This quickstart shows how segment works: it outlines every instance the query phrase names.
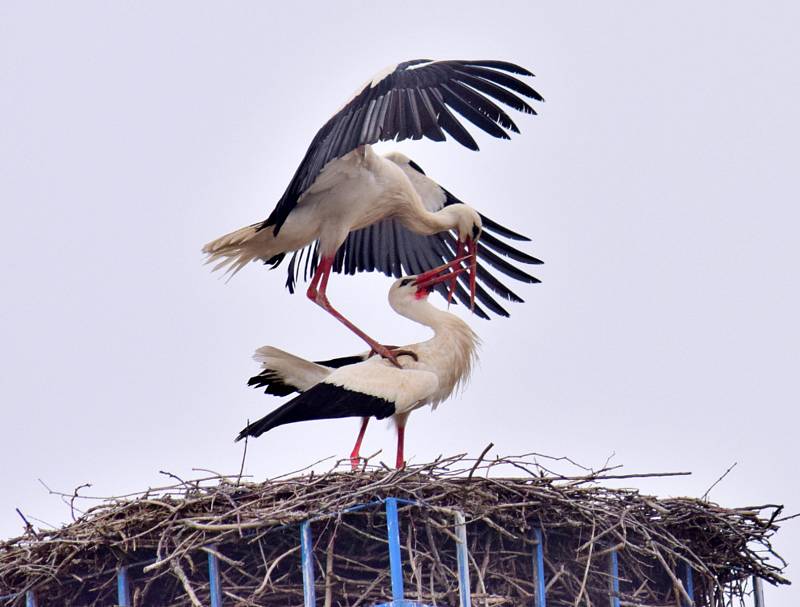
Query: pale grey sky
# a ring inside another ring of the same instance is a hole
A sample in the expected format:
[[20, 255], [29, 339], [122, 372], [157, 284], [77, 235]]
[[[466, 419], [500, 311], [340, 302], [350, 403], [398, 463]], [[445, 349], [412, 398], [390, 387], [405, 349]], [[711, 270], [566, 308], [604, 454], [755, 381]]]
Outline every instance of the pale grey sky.
[[[398, 3], [304, 3], [296, 8], [259, 3], [4, 2], [0, 4], [0, 199], [3, 213], [5, 270], [0, 318], [2, 411], [0, 537], [15, 535], [23, 528], [13, 508], [57, 525], [69, 518], [67, 507], [43, 490], [36, 478], [64, 491], [89, 481], [95, 494], [125, 493], [163, 482], [159, 469], [190, 477], [193, 467], [238, 472], [242, 448], [231, 441], [240, 428], [280, 402], [244, 385], [258, 367], [249, 357], [258, 346], [271, 344], [311, 358], [360, 352], [359, 341], [302, 296], [283, 290], [284, 274], [252, 265], [226, 285], [202, 265], [201, 246], [211, 238], [266, 216], [283, 191], [314, 133], [360, 83], [387, 65], [412, 58], [487, 58], [514, 61], [537, 73], [534, 84], [547, 100], [536, 118], [518, 116], [522, 135], [501, 143], [479, 134], [480, 154], [452, 144], [410, 143], [399, 147], [466, 203], [534, 238], [527, 251], [547, 261], [536, 273], [544, 283], [517, 289], [528, 303], [512, 306], [512, 318], [471, 322], [483, 340], [480, 366], [467, 390], [435, 411], [415, 412], [408, 427], [407, 454], [417, 462], [460, 451], [478, 452], [491, 440], [499, 453], [545, 452], [600, 466], [612, 452], [628, 471], [693, 470], [695, 476], [641, 484], [650, 493], [700, 495], [733, 461], [739, 464], [711, 496], [727, 506], [778, 501], [800, 511], [797, 471], [799, 330], [798, 162], [800, 77], [796, 2], [707, 2], [503, 3], [488, 11], [486, 2]], [[347, 420], [282, 427], [250, 443], [246, 471], [257, 478], [282, 473], [324, 457], [350, 453], [358, 422]], [[334, 303], [385, 342], [410, 343], [427, 333], [392, 314], [385, 299], [391, 279], [376, 275], [356, 279], [333, 276], [329, 293]], [[394, 434], [379, 422], [369, 429], [363, 451], [393, 457]], [[800, 523], [780, 533], [775, 546], [790, 560], [800, 559]], [[769, 607], [796, 605], [800, 594], [793, 588], [767, 592]]]

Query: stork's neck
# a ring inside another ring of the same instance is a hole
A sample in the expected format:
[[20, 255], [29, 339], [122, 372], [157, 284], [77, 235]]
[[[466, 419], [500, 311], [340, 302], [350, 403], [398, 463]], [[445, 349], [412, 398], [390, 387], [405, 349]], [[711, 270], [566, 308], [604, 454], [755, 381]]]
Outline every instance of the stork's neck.
[[444, 330], [449, 329], [455, 322], [467, 325], [453, 314], [439, 309], [429, 303], [426, 298], [416, 300], [412, 303], [405, 302], [401, 305], [393, 305], [396, 312], [409, 319], [429, 327], [437, 334]]
[[400, 219], [408, 228], [417, 233], [425, 235], [430, 235], [458, 228], [460, 216], [456, 205], [447, 206], [435, 212], [428, 211], [421, 203], [413, 212], [400, 214]]
[[425, 298], [400, 306], [393, 306], [396, 312], [409, 319], [429, 327], [434, 331], [434, 336], [428, 343], [442, 342], [442, 347], [451, 349], [452, 353], [460, 358], [465, 357], [469, 359], [473, 357], [478, 341], [477, 337], [468, 324], [454, 314], [439, 309], [432, 305]]
[[423, 299], [394, 308], [399, 314], [431, 328], [435, 333], [434, 337], [422, 343], [411, 346], [420, 356], [420, 363], [436, 373], [439, 379], [439, 390], [431, 402], [434, 406], [449, 397], [453, 390], [467, 381], [476, 359], [479, 340], [468, 324], [455, 315], [438, 309]]

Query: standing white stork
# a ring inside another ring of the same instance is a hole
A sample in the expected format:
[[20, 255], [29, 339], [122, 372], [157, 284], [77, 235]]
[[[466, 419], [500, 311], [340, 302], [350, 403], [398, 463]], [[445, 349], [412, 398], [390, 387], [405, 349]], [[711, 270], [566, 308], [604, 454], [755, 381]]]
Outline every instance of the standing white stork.
[[[526, 239], [477, 213], [424, 175], [419, 166], [400, 154], [381, 156], [372, 151], [371, 144], [381, 141], [427, 138], [444, 142], [446, 133], [470, 149], [478, 150], [476, 142], [450, 110], [454, 111], [494, 137], [509, 139], [508, 131], [519, 132], [515, 123], [493, 99], [525, 113], [536, 113], [519, 95], [541, 101], [537, 91], [510, 74], [533, 76], [528, 70], [504, 61], [446, 61], [412, 60], [385, 70], [367, 83], [317, 133], [278, 204], [266, 220], [225, 235], [203, 247], [209, 262], [218, 261], [215, 269], [227, 266], [234, 273], [254, 259], [277, 267], [287, 253], [294, 252], [287, 284], [292, 291], [297, 274], [294, 263], [298, 252], [311, 244], [313, 276], [306, 295], [359, 335], [376, 352], [395, 361], [394, 355], [334, 309], [325, 294], [331, 270], [346, 271], [377, 269], [399, 277], [401, 266], [414, 274], [431, 269], [440, 262], [460, 255], [464, 249], [473, 256], [468, 294], [460, 287], [455, 296], [474, 305], [475, 298], [501, 314], [508, 314], [475, 282], [479, 280], [507, 299], [522, 300], [487, 272], [476, 267], [476, 255], [510, 276], [529, 282], [538, 281], [476, 243], [483, 226], [511, 239]], [[492, 237], [487, 247], [518, 261], [535, 264], [539, 261]], [[443, 234], [453, 229], [459, 240], [455, 244]], [[349, 240], [352, 244], [344, 248], [354, 260], [345, 260], [341, 247]]]
[[[242, 430], [236, 440], [249, 436], [257, 436], [277, 426], [302, 421], [348, 417], [362, 417], [362, 423], [351, 457], [353, 469], [357, 468], [361, 443], [371, 416], [381, 419], [391, 416], [397, 427], [397, 446], [396, 465], [399, 469], [404, 463], [404, 431], [408, 417], [413, 410], [428, 404], [434, 408], [449, 397], [457, 387], [466, 383], [476, 358], [478, 338], [466, 323], [455, 315], [438, 309], [428, 302], [428, 296], [435, 286], [452, 279], [449, 267], [460, 264], [458, 260], [417, 276], [405, 277], [394, 282], [387, 295], [391, 306], [398, 314], [434, 329], [434, 335], [430, 340], [398, 348], [395, 353], [403, 360], [403, 368], [396, 368], [380, 357], [364, 354], [317, 362], [311, 362], [270, 346], [260, 348], [254, 357], [263, 364], [263, 372], [249, 380], [249, 385], [264, 387], [267, 394], [287, 395], [298, 390], [301, 394]], [[460, 273], [464, 268], [457, 268], [453, 272]]]

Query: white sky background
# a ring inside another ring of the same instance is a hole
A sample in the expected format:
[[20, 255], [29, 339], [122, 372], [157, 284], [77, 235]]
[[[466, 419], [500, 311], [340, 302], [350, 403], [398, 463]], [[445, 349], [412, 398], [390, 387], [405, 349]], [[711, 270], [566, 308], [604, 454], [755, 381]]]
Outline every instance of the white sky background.
[[[739, 464], [711, 495], [730, 507], [774, 501], [800, 511], [797, 475], [799, 298], [798, 191], [799, 6], [793, 2], [504, 3], [488, 11], [486, 2], [308, 4], [292, 10], [262, 3], [5, 3], [0, 4], [0, 185], [4, 262], [0, 330], [1, 538], [23, 530], [14, 508], [54, 525], [67, 521], [70, 512], [36, 481], [64, 491], [89, 481], [94, 495], [121, 494], [164, 483], [159, 469], [190, 477], [194, 468], [238, 472], [242, 451], [231, 440], [243, 425], [279, 403], [244, 384], [258, 369], [249, 356], [266, 343], [312, 358], [361, 352], [359, 340], [301, 296], [283, 290], [285, 273], [251, 265], [227, 285], [203, 266], [200, 246], [227, 231], [266, 217], [285, 188], [314, 133], [360, 84], [386, 65], [417, 57], [513, 60], [538, 74], [533, 84], [547, 99], [538, 117], [514, 116], [523, 134], [499, 143], [478, 132], [479, 154], [456, 145], [413, 142], [399, 147], [456, 195], [498, 221], [534, 237], [527, 251], [547, 261], [534, 272], [544, 283], [516, 288], [528, 303], [511, 306], [512, 318], [471, 322], [484, 341], [480, 366], [466, 392], [435, 411], [419, 410], [410, 421], [406, 448], [412, 462], [465, 451], [477, 454], [491, 440], [500, 454], [540, 451], [599, 467], [611, 453], [628, 471], [692, 470], [694, 476], [640, 483], [647, 493], [700, 496], [734, 461]], [[358, 422], [345, 420], [282, 427], [250, 443], [246, 472], [261, 480], [328, 456], [349, 454]], [[356, 279], [333, 276], [330, 299], [372, 334], [388, 343], [412, 343], [428, 333], [391, 313], [385, 298], [391, 280], [378, 274]], [[381, 422], [368, 431], [363, 453], [384, 449], [384, 461], [393, 462], [394, 434]], [[780, 531], [775, 544], [789, 561], [800, 559], [800, 522]], [[767, 589], [769, 607], [796, 605], [800, 591]]]

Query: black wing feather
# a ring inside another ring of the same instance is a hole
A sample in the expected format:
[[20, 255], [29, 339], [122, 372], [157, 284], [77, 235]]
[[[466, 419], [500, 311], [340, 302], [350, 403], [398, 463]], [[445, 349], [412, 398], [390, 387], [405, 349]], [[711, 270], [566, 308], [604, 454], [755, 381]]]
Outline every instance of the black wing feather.
[[311, 420], [374, 416], [380, 420], [395, 414], [395, 404], [382, 398], [321, 382], [278, 408], [266, 416], [250, 424], [239, 433], [237, 441], [249, 436], [256, 437], [271, 429], [281, 425]]
[[488, 67], [502, 70], [521, 75], [533, 77], [535, 75], [523, 67], [516, 64], [504, 61], [490, 60], [480, 60], [478, 61], [469, 61], [463, 62], [469, 65]]
[[480, 240], [482, 244], [507, 257], [519, 262], [531, 264], [542, 264], [543, 262], [537, 258], [516, 249], [503, 242], [488, 232], [488, 230], [484, 230]]
[[[456, 238], [450, 233], [442, 233], [426, 236], [412, 232], [395, 219], [387, 219], [350, 233], [338, 251], [333, 266], [334, 272], [349, 274], [359, 272], [380, 271], [386, 275], [398, 278], [405, 274], [420, 274], [455, 258]], [[517, 302], [524, 301], [487, 269], [491, 266], [505, 276], [527, 284], [539, 283], [538, 279], [517, 267], [504, 258], [525, 264], [542, 264], [541, 260], [518, 249], [498, 237], [527, 241], [530, 239], [507, 228], [481, 214], [484, 229], [477, 248], [478, 255], [476, 301], [500, 316], [509, 316], [508, 312], [482, 286], [506, 300]], [[306, 262], [310, 259], [315, 268], [318, 260], [316, 243], [311, 251], [312, 245], [292, 254], [289, 269], [290, 278], [298, 256], [307, 255]], [[469, 295], [465, 275], [461, 275], [461, 280], [454, 294], [457, 301], [469, 306]], [[445, 206], [464, 203], [445, 189]], [[475, 314], [483, 318], [490, 318], [479, 305], [475, 305]], [[447, 286], [439, 285], [435, 290], [447, 297]]]

